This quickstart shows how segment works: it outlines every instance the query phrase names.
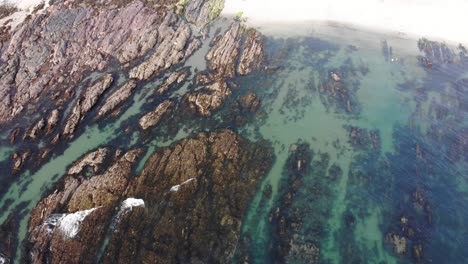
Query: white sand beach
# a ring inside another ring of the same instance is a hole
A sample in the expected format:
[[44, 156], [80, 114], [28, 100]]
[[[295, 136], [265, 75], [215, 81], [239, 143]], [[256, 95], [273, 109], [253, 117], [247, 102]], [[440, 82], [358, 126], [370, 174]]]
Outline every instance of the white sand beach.
[[262, 26], [271, 23], [299, 23], [307, 21], [323, 21], [339, 23], [360, 27], [371, 30], [382, 30], [417, 38], [424, 37], [456, 43], [468, 44], [468, 1], [464, 0], [365, 0], [286, 0], [226, 0], [223, 15], [232, 16], [242, 12], [242, 17], [247, 19], [247, 23], [252, 26]]

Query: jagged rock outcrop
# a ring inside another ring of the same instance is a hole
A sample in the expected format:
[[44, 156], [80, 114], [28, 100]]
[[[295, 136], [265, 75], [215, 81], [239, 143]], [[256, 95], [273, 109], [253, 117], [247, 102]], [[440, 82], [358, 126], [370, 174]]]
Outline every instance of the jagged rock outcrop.
[[115, 56], [120, 63], [124, 64], [132, 61], [146, 53], [155, 46], [159, 38], [157, 29], [166, 15], [172, 11], [166, 7], [152, 8], [146, 6], [140, 1], [135, 1], [116, 10], [112, 4], [95, 7], [95, 2], [73, 5], [76, 3], [59, 1], [50, 6], [46, 11], [35, 14], [15, 30], [1, 57], [6, 63], [0, 64], [0, 86], [4, 88], [0, 92], [0, 102], [4, 107], [0, 108], [0, 124], [10, 120], [26, 109], [34, 111], [33, 105], [40, 99], [44, 100], [48, 95], [63, 91], [76, 85], [83, 77], [83, 73], [88, 70], [103, 70], [109, 62], [111, 56]]
[[110, 95], [106, 100], [103, 105], [100, 109], [98, 113], [98, 117], [96, 118], [100, 118], [104, 116], [108, 113], [112, 111], [120, 104], [126, 100], [131, 96], [133, 91], [136, 87], [137, 85], [135, 81], [131, 80], [130, 80]]
[[250, 73], [255, 70], [259, 70], [264, 62], [264, 55], [265, 57], [263, 36], [257, 31], [253, 29], [248, 29], [247, 34], [242, 53], [240, 57], [239, 62], [237, 69], [237, 73], [240, 75], [246, 75]]
[[32, 263], [92, 263], [96, 257], [115, 208], [121, 198], [130, 178], [132, 167], [141, 151], [137, 149], [128, 152], [122, 156], [115, 159], [113, 163], [103, 174], [87, 179], [80, 176], [67, 176], [61, 185], [51, 194], [40, 202], [32, 211], [29, 227], [29, 250]]
[[199, 40], [191, 39], [192, 33], [188, 24], [182, 21], [174, 31], [173, 27], [177, 25], [178, 19], [175, 15], [168, 15], [159, 27], [158, 32], [162, 37], [162, 41], [159, 42], [153, 54], [150, 58], [131, 70], [129, 74], [130, 78], [142, 80], [148, 80], [153, 76], [169, 68], [173, 65], [178, 64], [191, 55], [186, 52], [186, 46], [188, 46], [187, 50], [192, 50], [192, 53], [196, 48], [191, 47], [192, 45], [200, 45]]
[[45, 134], [50, 134], [52, 131], [56, 126], [60, 120], [60, 114], [58, 110], [56, 109], [55, 109], [51, 111], [50, 114], [47, 119], [47, 133]]
[[99, 149], [86, 155], [78, 161], [73, 164], [68, 170], [67, 173], [70, 175], [79, 174], [83, 171], [85, 167], [92, 167], [94, 172], [97, 173], [109, 154], [110, 150], [106, 148], [99, 148]]
[[189, 74], [188, 70], [187, 69], [183, 69], [175, 72], [169, 75], [162, 85], [157, 89], [156, 94], [158, 95], [162, 95], [166, 93], [170, 88], [173, 84], [179, 84], [186, 80]]
[[113, 76], [107, 73], [102, 79], [92, 86], [88, 87], [82, 97], [78, 100], [73, 108], [72, 112], [68, 119], [66, 123], [63, 131], [63, 135], [68, 136], [72, 136], [78, 125], [84, 118], [85, 116], [97, 102], [97, 101], [102, 95], [111, 85], [113, 81]]
[[228, 87], [226, 81], [236, 76], [236, 72], [240, 75], [245, 75], [255, 70], [260, 69], [263, 63], [264, 53], [263, 40], [261, 34], [253, 29], [245, 30], [239, 23], [234, 22], [222, 37], [215, 38], [213, 47], [209, 51], [206, 57], [208, 61], [209, 73], [204, 72], [196, 75], [196, 85], [201, 87], [194, 92], [188, 94], [184, 97], [183, 104], [190, 112], [197, 113], [202, 116], [207, 116], [211, 115], [213, 111], [220, 108], [226, 100], [232, 93]]
[[161, 121], [162, 117], [171, 111], [175, 104], [173, 101], [169, 100], [165, 100], [156, 107], [155, 109], [141, 117], [139, 121], [139, 124], [142, 129], [145, 130], [151, 127], [155, 126]]
[[[130, 177], [132, 167], [141, 150], [133, 150], [122, 156], [116, 158], [104, 173], [88, 178], [83, 177], [83, 169], [77, 169], [78, 174], [66, 176], [53, 192], [38, 204], [31, 214], [28, 237], [30, 260], [34, 263], [88, 263], [97, 261], [98, 250], [102, 245], [105, 233], [110, 224], [112, 229], [101, 263], [152, 263], [228, 261], [234, 252], [245, 212], [261, 178], [268, 172], [272, 161], [271, 150], [263, 143], [254, 144], [243, 139], [230, 130], [223, 130], [209, 134], [200, 133], [196, 137], [185, 139], [172, 146], [153, 153], [146, 163], [144, 169], [138, 177]], [[145, 206], [125, 206], [121, 201], [126, 197], [138, 197], [137, 201]], [[95, 155], [99, 150], [85, 156], [76, 163], [78, 167], [91, 155]]]
[[235, 68], [237, 57], [239, 53], [239, 48], [241, 44], [241, 40], [244, 30], [239, 23], [233, 23], [230, 27], [226, 32], [222, 38], [218, 39], [212, 48], [211, 48], [206, 57], [209, 65], [209, 69], [215, 72], [218, 76], [222, 76], [224, 78], [231, 78], [235, 76]]
[[[194, 138], [185, 139], [177, 144], [153, 154], [147, 162], [140, 176], [135, 179], [128, 191], [129, 196], [142, 198], [148, 206], [145, 211], [140, 210], [125, 216], [123, 228], [114, 233], [109, 242], [104, 263], [126, 263], [130, 262], [149, 263], [203, 263], [210, 262], [227, 263], [234, 251], [240, 234], [241, 223], [249, 202], [261, 178], [268, 170], [271, 164], [271, 157], [266, 148], [260, 144], [253, 144], [241, 138], [229, 129], [209, 134], [201, 133]], [[142, 240], [149, 247], [141, 247]]]
[[186, 18], [189, 22], [194, 24], [200, 28], [206, 25], [218, 16], [222, 10], [224, 6], [224, 0], [192, 0], [185, 4], [185, 11], [184, 13]]
[[193, 113], [197, 113], [203, 116], [207, 116], [211, 115], [212, 111], [218, 109], [223, 104], [225, 100], [232, 92], [227, 86], [226, 82], [216, 82], [212, 84], [206, 86], [199, 90], [199, 92], [189, 94], [186, 98], [189, 107]]
[[26, 133], [23, 139], [25, 139], [29, 138], [34, 140], [37, 136], [46, 126], [46, 121], [44, 118], [40, 118], [38, 122], [27, 132]]

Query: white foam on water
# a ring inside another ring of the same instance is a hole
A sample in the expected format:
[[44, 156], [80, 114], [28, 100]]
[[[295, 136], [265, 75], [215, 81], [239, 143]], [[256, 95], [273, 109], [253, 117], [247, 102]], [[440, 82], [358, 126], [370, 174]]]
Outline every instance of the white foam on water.
[[132, 198], [128, 198], [122, 202], [121, 207], [121, 211], [128, 210], [130, 210], [134, 208], [135, 207], [145, 207], [145, 203], [144, 200], [140, 199]]
[[191, 178], [178, 185], [175, 185], [170, 188], [170, 192], [175, 192], [179, 191], [180, 187], [195, 180], [195, 178]]
[[65, 215], [59, 222], [59, 226], [58, 227], [59, 229], [62, 233], [64, 235], [68, 238], [74, 238], [78, 233], [80, 229], [81, 224], [87, 216], [95, 210], [98, 208], [93, 208], [88, 210], [80, 211], [70, 214]]
[[435, 0], [333, 0], [241, 0], [226, 0], [225, 6], [222, 15], [231, 16], [242, 13], [242, 17], [247, 19], [247, 23], [253, 26], [267, 26], [271, 23], [288, 23], [310, 21], [324, 21], [335, 22], [357, 26], [379, 31], [382, 30], [406, 34], [411, 37], [424, 37], [444, 40], [456, 43], [468, 43], [468, 17], [467, 13], [468, 7], [468, 0], [449, 0], [443, 1]]

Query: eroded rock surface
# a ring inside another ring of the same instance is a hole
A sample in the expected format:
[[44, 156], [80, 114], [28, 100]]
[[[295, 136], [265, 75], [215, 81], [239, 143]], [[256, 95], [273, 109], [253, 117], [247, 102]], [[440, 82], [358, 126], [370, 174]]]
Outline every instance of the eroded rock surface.
[[170, 109], [174, 107], [174, 102], [169, 100], [165, 100], [165, 101], [159, 104], [155, 109], [150, 112], [146, 114], [139, 120], [139, 124], [142, 129], [145, 130], [149, 128], [157, 125], [161, 120], [164, 115], [165, 115], [172, 110]]
[[232, 93], [231, 89], [227, 85], [227, 80], [236, 76], [236, 68], [239, 75], [245, 75], [255, 70], [259, 70], [263, 64], [264, 52], [263, 42], [261, 34], [253, 29], [246, 30], [237, 22], [231, 24], [230, 28], [226, 31], [224, 35], [214, 40], [214, 44], [206, 56], [210, 72], [199, 73], [196, 77], [196, 85], [200, 87], [197, 91], [187, 94], [184, 99], [185, 106], [193, 113], [197, 113], [202, 116], [207, 116], [211, 115], [213, 111], [219, 109]]
[[113, 75], [107, 74], [98, 82], [92, 86], [88, 87], [86, 91], [80, 99], [76, 102], [71, 114], [68, 118], [63, 131], [63, 135], [68, 136], [72, 136], [78, 125], [85, 117], [85, 116], [97, 102], [97, 101], [101, 96], [111, 85], [113, 81]]
[[[252, 198], [260, 180], [268, 171], [272, 163], [271, 150], [263, 144], [254, 144], [243, 139], [230, 130], [222, 130], [210, 134], [200, 133], [196, 137], [185, 139], [176, 144], [153, 153], [146, 163], [140, 175], [134, 178], [130, 177], [132, 167], [141, 150], [134, 150], [116, 158], [104, 173], [88, 178], [82, 177], [82, 173], [66, 176], [62, 183], [57, 185], [57, 189], [39, 203], [33, 211], [30, 221], [28, 238], [31, 261], [35, 263], [89, 263], [97, 260], [97, 251], [102, 245], [107, 228], [113, 228], [101, 263], [119, 263], [226, 262], [232, 257], [240, 234], [241, 223], [249, 202]], [[145, 206], [127, 206], [129, 196], [131, 201], [137, 201]], [[97, 153], [93, 152], [81, 159], [80, 164]]]
[[[121, 157], [117, 157], [113, 163], [103, 174], [87, 179], [80, 176], [67, 176], [54, 192], [40, 202], [33, 211], [30, 219], [28, 240], [31, 262], [36, 263], [89, 263], [93, 262], [104, 238], [106, 230], [115, 208], [122, 196], [130, 179], [131, 169], [136, 160], [135, 156], [140, 154], [142, 150], [131, 150]], [[94, 152], [83, 158], [79, 164], [96, 153]]]
[[135, 81], [131, 80], [129, 81], [114, 92], [107, 98], [104, 104], [100, 109], [98, 113], [98, 118], [100, 118], [104, 116], [108, 113], [114, 110], [117, 106], [123, 102], [131, 96], [133, 91], [136, 87], [137, 85]]
[[191, 31], [189, 25], [182, 21], [175, 31], [173, 27], [179, 21], [175, 15], [168, 15], [164, 21], [158, 29], [161, 35], [164, 36], [161, 42], [159, 42], [152, 56], [141, 64], [131, 70], [129, 74], [130, 78], [142, 80], [146, 80], [166, 69], [167, 69], [173, 65], [180, 63], [184, 59], [192, 54], [186, 54], [185, 49], [186, 45], [190, 46], [192, 42], [196, 44], [196, 40], [191, 40]]
[[72, 87], [83, 78], [84, 72], [88, 70], [103, 70], [110, 61], [110, 57], [115, 56], [120, 63], [125, 64], [147, 53], [158, 42], [158, 33], [156, 29], [169, 10], [164, 7], [154, 9], [146, 6], [140, 1], [135, 1], [116, 10], [112, 4], [94, 7], [95, 2], [76, 5], [72, 2], [59, 1], [48, 8], [46, 12], [34, 14], [13, 32], [1, 57], [4, 62], [0, 66], [0, 86], [4, 88], [0, 92], [0, 102], [4, 107], [0, 108], [0, 124], [11, 120], [26, 109], [33, 110], [32, 106], [41, 98], [46, 98], [48, 94], [52, 94]]

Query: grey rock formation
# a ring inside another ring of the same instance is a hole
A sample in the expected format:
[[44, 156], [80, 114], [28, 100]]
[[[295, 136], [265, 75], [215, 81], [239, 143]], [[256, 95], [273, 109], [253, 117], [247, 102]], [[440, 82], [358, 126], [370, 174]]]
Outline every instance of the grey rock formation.
[[206, 57], [209, 62], [209, 68], [217, 73], [217, 75], [222, 76], [226, 78], [231, 78], [235, 76], [235, 66], [241, 43], [241, 39], [243, 30], [239, 23], [233, 23], [229, 29], [224, 35], [223, 37], [218, 40], [208, 53]]
[[165, 115], [171, 111], [175, 104], [174, 102], [169, 100], [165, 100], [156, 107], [155, 109], [141, 117], [139, 121], [139, 124], [142, 129], [145, 130], [151, 127], [155, 126], [160, 122], [164, 115]]
[[110, 112], [114, 110], [117, 106], [123, 102], [131, 96], [133, 91], [136, 87], [137, 85], [135, 81], [131, 80], [129, 81], [114, 92], [107, 98], [103, 105], [100, 109], [98, 113], [98, 117], [96, 118], [101, 118]]
[[211, 115], [212, 111], [217, 109], [221, 107], [227, 97], [232, 93], [225, 82], [221, 81], [205, 86], [200, 92], [189, 94], [187, 98], [188, 103], [191, 110], [203, 116], [207, 116]]
[[69, 175], [80, 174], [86, 166], [94, 167], [93, 168], [94, 172], [97, 173], [100, 167], [100, 166], [105, 160], [109, 153], [109, 149], [105, 148], [99, 148], [99, 149], [86, 155], [78, 161], [73, 164], [72, 167], [69, 168], [67, 172]]
[[254, 70], [259, 70], [264, 62], [264, 47], [263, 36], [257, 31], [253, 29], [247, 30], [247, 35], [237, 69], [238, 75], [246, 75], [250, 73]]
[[154, 9], [146, 6], [140, 1], [135, 1], [119, 9], [115, 9], [112, 4], [93, 8], [94, 2], [74, 6], [72, 2], [58, 2], [50, 7], [45, 12], [34, 14], [13, 32], [11, 38], [5, 45], [4, 51], [1, 57], [6, 63], [0, 64], [0, 97], [0, 102], [4, 107], [0, 108], [0, 124], [11, 120], [26, 109], [32, 112], [37, 100], [47, 98], [47, 94], [52, 94], [72, 87], [83, 78], [83, 73], [88, 70], [102, 70], [109, 62], [111, 56], [115, 56], [119, 62], [125, 64], [147, 53], [157, 43], [158, 35], [157, 29], [165, 15], [171, 11], [164, 7]]
[[185, 69], [183, 70], [177, 71], [171, 74], [157, 90], [156, 93], [157, 95], [161, 95], [166, 93], [173, 84], [179, 84], [186, 80], [187, 76], [188, 78], [189, 72]]
[[222, 10], [224, 6], [224, 0], [207, 0], [209, 1], [201, 0], [190, 0], [185, 6], [185, 13], [184, 11], [186, 17], [189, 22], [194, 24], [200, 28], [206, 25], [210, 22], [217, 17]]
[[63, 131], [63, 135], [68, 136], [72, 136], [75, 130], [79, 123], [83, 120], [85, 116], [97, 102], [97, 101], [101, 96], [111, 85], [113, 81], [112, 75], [108, 74], [95, 84], [87, 88], [85, 92], [82, 97], [78, 100], [73, 108], [71, 115], [68, 118]]
[[141, 80], [146, 80], [178, 63], [182, 62], [186, 58], [192, 54], [186, 54], [185, 49], [186, 45], [190, 45], [191, 30], [188, 24], [184, 22], [180, 22], [175, 31], [172, 27], [179, 21], [175, 15], [169, 15], [160, 26], [158, 30], [162, 40], [158, 44], [152, 56], [141, 64], [131, 70], [129, 74], [130, 78], [133, 78]]

